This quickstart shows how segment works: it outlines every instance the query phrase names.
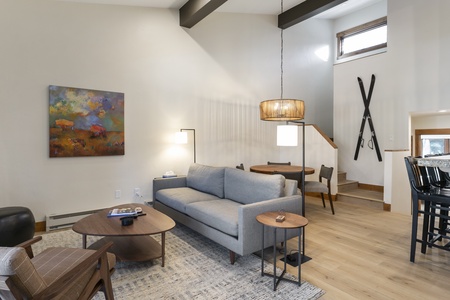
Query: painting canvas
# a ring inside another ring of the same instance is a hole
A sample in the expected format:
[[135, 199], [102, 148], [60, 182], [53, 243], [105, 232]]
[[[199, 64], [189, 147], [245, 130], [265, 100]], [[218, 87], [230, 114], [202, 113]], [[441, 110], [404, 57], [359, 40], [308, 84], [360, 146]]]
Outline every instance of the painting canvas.
[[50, 157], [70, 157], [124, 155], [125, 151], [124, 132], [124, 93], [55, 86], [49, 86], [49, 114], [50, 140], [49, 147]]

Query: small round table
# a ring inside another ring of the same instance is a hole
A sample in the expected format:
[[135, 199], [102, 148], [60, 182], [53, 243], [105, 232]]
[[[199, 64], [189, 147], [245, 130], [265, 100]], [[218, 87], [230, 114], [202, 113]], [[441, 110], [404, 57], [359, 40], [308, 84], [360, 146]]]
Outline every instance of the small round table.
[[[256, 217], [257, 221], [263, 225], [262, 236], [261, 271], [261, 276], [267, 275], [273, 277], [274, 287], [275, 292], [278, 284], [281, 280], [297, 283], [301, 286], [301, 273], [302, 251], [301, 246], [302, 234], [304, 227], [308, 224], [308, 220], [304, 217], [293, 213], [285, 212], [283, 214], [286, 218], [281, 222], [277, 222], [276, 219], [281, 213], [277, 211], [270, 212], [266, 212], [261, 214]], [[298, 229], [298, 255], [297, 259], [299, 263], [298, 268], [298, 282], [283, 277], [286, 272], [286, 261], [287, 249], [286, 230], [288, 229]], [[266, 226], [270, 227], [274, 229], [273, 259], [273, 274], [267, 273], [264, 272], [264, 235]], [[284, 268], [280, 276], [276, 275], [276, 235], [277, 229], [284, 229]]]

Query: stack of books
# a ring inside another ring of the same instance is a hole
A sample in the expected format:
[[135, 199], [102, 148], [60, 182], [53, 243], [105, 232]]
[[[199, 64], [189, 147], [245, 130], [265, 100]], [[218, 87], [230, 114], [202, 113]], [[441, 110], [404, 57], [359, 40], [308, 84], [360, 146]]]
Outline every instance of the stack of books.
[[135, 216], [138, 214], [134, 209], [130, 208], [115, 208], [117, 209], [110, 210], [108, 214], [108, 217], [125, 216]]

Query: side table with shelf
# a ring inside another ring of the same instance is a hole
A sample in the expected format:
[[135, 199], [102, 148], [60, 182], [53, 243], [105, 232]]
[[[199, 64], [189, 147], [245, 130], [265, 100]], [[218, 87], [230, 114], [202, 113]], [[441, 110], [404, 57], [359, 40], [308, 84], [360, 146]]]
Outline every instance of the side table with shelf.
[[[275, 291], [280, 281], [283, 280], [296, 283], [300, 286], [301, 284], [301, 272], [302, 252], [301, 245], [303, 229], [308, 224], [308, 220], [302, 216], [288, 212], [284, 213], [286, 219], [282, 222], [277, 222], [276, 219], [280, 212], [276, 211], [266, 212], [261, 214], [256, 217], [257, 221], [263, 225], [262, 236], [261, 265], [261, 276], [267, 275], [273, 277], [274, 291]], [[297, 259], [299, 263], [298, 268], [298, 282], [284, 277], [286, 270], [287, 243], [286, 236], [286, 231], [289, 229], [298, 229], [298, 255]], [[274, 232], [273, 259], [273, 274], [267, 273], [264, 272], [264, 244], [265, 227], [273, 228]], [[284, 229], [284, 268], [281, 275], [277, 276], [276, 271], [276, 252], [277, 254], [276, 245], [276, 237], [277, 229]]]

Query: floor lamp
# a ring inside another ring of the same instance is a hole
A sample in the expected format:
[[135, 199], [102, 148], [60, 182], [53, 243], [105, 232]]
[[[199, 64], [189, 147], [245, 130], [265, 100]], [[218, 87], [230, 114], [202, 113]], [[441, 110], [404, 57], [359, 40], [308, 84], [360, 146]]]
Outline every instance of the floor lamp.
[[177, 145], [178, 144], [187, 144], [188, 142], [188, 136], [186, 131], [193, 131], [193, 149], [194, 155], [193, 153], [194, 159], [194, 163], [196, 163], [196, 140], [195, 129], [180, 129], [180, 132], [177, 132], [175, 137]]

